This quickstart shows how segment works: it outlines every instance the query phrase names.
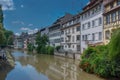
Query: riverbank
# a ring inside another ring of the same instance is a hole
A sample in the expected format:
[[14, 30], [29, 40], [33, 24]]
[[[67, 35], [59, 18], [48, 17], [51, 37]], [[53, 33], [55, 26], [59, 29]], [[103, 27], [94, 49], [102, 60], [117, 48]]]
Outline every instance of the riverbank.
[[7, 60], [9, 65], [12, 67], [16, 66], [15, 65], [15, 63], [14, 59], [10, 53], [11, 52], [6, 51]]
[[15, 66], [15, 62], [13, 57], [12, 56], [9, 51], [5, 50], [6, 58], [7, 59], [2, 59], [0, 60], [0, 64], [1, 68], [3, 66], [8, 66], [13, 68]]

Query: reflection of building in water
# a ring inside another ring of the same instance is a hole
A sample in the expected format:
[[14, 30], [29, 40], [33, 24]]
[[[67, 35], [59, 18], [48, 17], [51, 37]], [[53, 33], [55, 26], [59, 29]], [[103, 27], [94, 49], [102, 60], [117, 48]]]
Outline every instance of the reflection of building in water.
[[55, 64], [57, 63], [53, 64], [50, 65], [48, 70], [46, 71], [46, 75], [51, 76], [52, 79], [55, 78], [55, 80], [77, 80], [77, 71], [76, 73], [77, 69], [76, 65], [71, 64], [67, 63], [65, 63], [60, 66], [59, 66]]

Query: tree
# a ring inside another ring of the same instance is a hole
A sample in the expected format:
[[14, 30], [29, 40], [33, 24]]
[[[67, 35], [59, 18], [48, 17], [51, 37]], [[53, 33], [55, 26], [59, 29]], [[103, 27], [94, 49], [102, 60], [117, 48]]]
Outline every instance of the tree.
[[4, 32], [1, 30], [0, 31], [0, 45], [3, 45], [6, 39], [5, 38]]
[[34, 50], [34, 46], [30, 43], [27, 45], [28, 51], [33, 51]]
[[109, 54], [109, 55], [111, 59], [117, 59], [115, 60], [119, 59], [120, 61], [120, 29], [117, 30], [113, 32], [115, 33], [113, 33], [109, 46], [109, 51], [110, 49]]
[[0, 4], [0, 23], [3, 23], [3, 15], [2, 6]]
[[42, 37], [40, 33], [39, 33], [36, 38], [36, 43], [38, 46], [37, 47], [37, 51], [38, 53], [47, 54], [53, 54], [54, 52], [54, 48], [50, 46], [47, 46], [47, 43], [48, 45], [49, 40], [47, 35], [42, 35]]
[[13, 32], [8, 30], [4, 30], [4, 33], [6, 38], [5, 45], [13, 45], [13, 40], [14, 42], [13, 36]]

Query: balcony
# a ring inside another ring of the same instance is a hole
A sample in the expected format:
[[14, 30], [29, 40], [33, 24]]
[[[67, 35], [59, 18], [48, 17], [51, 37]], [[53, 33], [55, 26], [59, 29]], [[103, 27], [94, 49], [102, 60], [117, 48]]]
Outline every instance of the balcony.
[[69, 37], [71, 36], [71, 33], [69, 32], [64, 34]]
[[89, 40], [87, 40], [86, 39], [85, 44], [89, 45], [93, 45], [94, 44], [93, 41]]
[[105, 43], [101, 42], [95, 42], [91, 40], [86, 40], [85, 43], [86, 45], [91, 46], [103, 45]]

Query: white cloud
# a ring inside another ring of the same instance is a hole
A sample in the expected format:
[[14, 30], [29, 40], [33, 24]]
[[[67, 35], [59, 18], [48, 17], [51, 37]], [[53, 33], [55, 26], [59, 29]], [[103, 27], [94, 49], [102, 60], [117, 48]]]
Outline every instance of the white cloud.
[[14, 9], [14, 4], [13, 0], [0, 0], [0, 5], [2, 5], [2, 9], [5, 10], [14, 10], [15, 8]]
[[28, 34], [33, 34], [37, 32], [38, 32], [38, 28], [32, 29], [26, 27], [22, 27], [20, 30], [28, 32]]
[[15, 35], [19, 36], [20, 34], [19, 33], [15, 33]]
[[12, 24], [20, 24], [24, 25], [26, 24], [22, 21], [12, 21]]
[[22, 8], [24, 8], [24, 5], [19, 6]]
[[38, 30], [36, 27], [35, 29], [31, 30], [32, 29], [28, 30], [28, 34], [33, 34], [39, 31]]
[[33, 24], [28, 24], [28, 26], [33, 26]]
[[19, 30], [25, 31], [29, 31], [30, 29], [26, 27], [23, 27]]

